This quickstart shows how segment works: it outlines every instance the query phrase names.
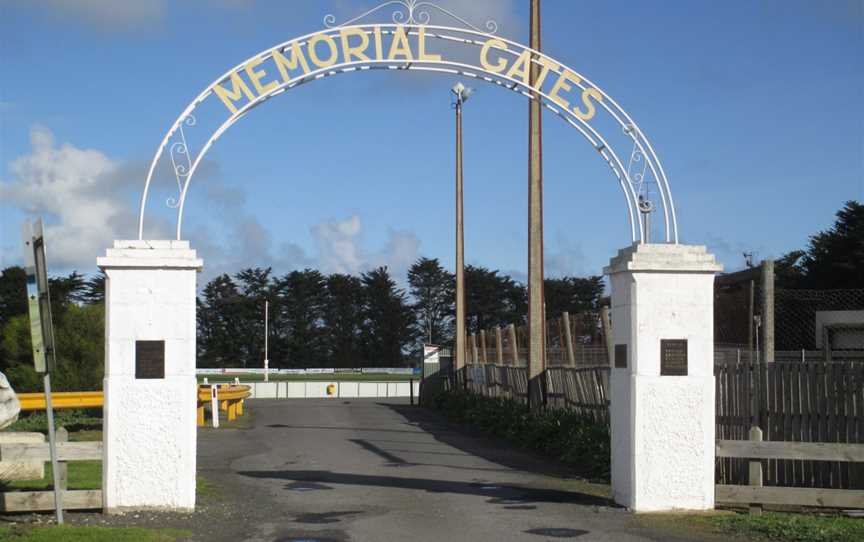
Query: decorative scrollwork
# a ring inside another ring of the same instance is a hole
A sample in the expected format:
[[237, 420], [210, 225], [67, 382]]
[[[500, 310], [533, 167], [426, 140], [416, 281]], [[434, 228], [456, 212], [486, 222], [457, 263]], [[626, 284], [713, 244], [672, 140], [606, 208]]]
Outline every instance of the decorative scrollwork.
[[[197, 121], [194, 115], [189, 114], [179, 123], [178, 128], [180, 139], [172, 144], [169, 149], [169, 153], [178, 189], [178, 195], [182, 190], [183, 180], [188, 176], [192, 166], [192, 159], [185, 136], [184, 125], [190, 127], [195, 126]], [[177, 208], [179, 205], [179, 198], [169, 197], [166, 201], [166, 205], [170, 208]]]
[[[408, 25], [425, 25], [430, 23], [432, 18], [430, 10], [434, 10], [458, 22], [466, 28], [479, 32], [485, 32], [453, 12], [432, 2], [413, 0], [390, 0], [372, 8], [361, 14], [340, 24], [336, 23], [336, 16], [332, 14], [325, 15], [322, 22], [326, 28], [336, 28], [353, 24], [389, 6], [395, 6], [391, 18], [394, 23]], [[487, 33], [496, 34], [499, 26], [495, 20], [487, 20], [484, 24]]]

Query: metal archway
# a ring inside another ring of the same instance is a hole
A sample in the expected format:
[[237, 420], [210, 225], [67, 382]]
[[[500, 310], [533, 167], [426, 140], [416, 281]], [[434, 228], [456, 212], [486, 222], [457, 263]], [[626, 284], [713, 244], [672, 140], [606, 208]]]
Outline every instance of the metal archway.
[[[177, 118], [162, 140], [148, 170], [139, 210], [138, 237], [143, 240], [145, 211], [151, 184], [158, 163], [168, 149], [179, 192], [179, 198], [169, 198], [167, 205], [177, 209], [176, 237], [181, 238], [183, 213], [190, 183], [204, 156], [224, 132], [253, 109], [270, 99], [300, 85], [334, 75], [378, 69], [423, 71], [465, 76], [500, 86], [537, 101], [577, 130], [597, 151], [612, 171], [625, 197], [632, 241], [647, 241], [647, 233], [639, 214], [649, 200], [642, 195], [648, 183], [653, 182], [659, 195], [666, 242], [678, 243], [677, 218], [666, 174], [648, 138], [617, 102], [588, 79], [549, 56], [513, 41], [496, 36], [497, 23], [488, 21], [484, 32], [453, 13], [431, 3], [414, 0], [390, 0], [343, 24], [334, 26], [335, 16], [324, 17], [325, 29], [284, 42], [253, 56], [224, 73], [196, 97]], [[196, 110], [210, 98], [221, 100], [230, 113], [209, 136], [193, 158], [184, 129], [197, 125]], [[632, 142], [626, 167], [619, 152], [590, 122], [598, 112], [604, 112]], [[428, 39], [453, 46], [480, 49], [479, 66], [466, 61], [447, 60], [441, 55], [427, 52]], [[375, 24], [353, 24], [390, 4], [399, 6], [392, 16], [393, 23]], [[459, 22], [463, 27], [429, 25], [431, 7]], [[582, 102], [574, 108], [559, 92], [580, 89]], [[267, 72], [258, 68], [267, 61], [277, 68], [282, 80], [276, 81], [270, 69], [270, 81], [261, 84]], [[539, 67], [541, 76], [535, 83], [528, 79], [531, 65]], [[325, 59], [319, 55], [321, 43], [330, 55]], [[384, 54], [386, 39], [390, 39], [388, 55]], [[351, 38], [359, 38], [360, 44], [351, 45]], [[494, 65], [488, 60], [493, 53], [496, 57]], [[375, 56], [366, 55], [371, 45]], [[237, 108], [235, 101], [245, 102]]]

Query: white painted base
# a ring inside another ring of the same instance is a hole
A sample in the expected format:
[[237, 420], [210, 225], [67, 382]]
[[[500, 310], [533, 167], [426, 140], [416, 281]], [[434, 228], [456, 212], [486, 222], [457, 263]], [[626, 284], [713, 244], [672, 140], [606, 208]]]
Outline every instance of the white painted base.
[[195, 501], [197, 384], [194, 376], [177, 376], [159, 380], [138, 380], [120, 377], [104, 379], [105, 402], [103, 428], [106, 451], [103, 461], [103, 488], [104, 510], [109, 513], [147, 509], [185, 511], [194, 511]]
[[[611, 384], [616, 391], [615, 397], [628, 402], [629, 408], [616, 410], [612, 423], [612, 482], [613, 498], [617, 503], [639, 512], [651, 512], [681, 510], [709, 510], [714, 508], [715, 441], [714, 377], [631, 376], [619, 370], [613, 372]], [[629, 410], [633, 417], [621, 415]]]

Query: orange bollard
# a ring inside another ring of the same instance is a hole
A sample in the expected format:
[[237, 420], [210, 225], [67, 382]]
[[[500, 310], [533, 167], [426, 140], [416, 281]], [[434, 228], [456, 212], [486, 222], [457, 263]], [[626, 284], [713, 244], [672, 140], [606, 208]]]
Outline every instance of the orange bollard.
[[205, 420], [204, 404], [200, 404], [197, 408], [197, 426], [201, 427], [204, 426]]
[[228, 407], [228, 420], [233, 422], [236, 418], [237, 412], [237, 400], [230, 400]]

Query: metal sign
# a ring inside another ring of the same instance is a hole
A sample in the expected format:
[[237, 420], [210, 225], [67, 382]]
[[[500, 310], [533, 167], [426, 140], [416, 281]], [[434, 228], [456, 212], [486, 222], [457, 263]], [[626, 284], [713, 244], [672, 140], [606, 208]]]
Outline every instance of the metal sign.
[[661, 349], [661, 354], [660, 358], [661, 364], [661, 376], [688, 376], [688, 341], [685, 339], [661, 339], [660, 343]]
[[165, 340], [135, 340], [135, 379], [163, 379], [165, 376]]
[[55, 350], [49, 288], [42, 221], [38, 220], [35, 224], [25, 221], [22, 231], [24, 244], [25, 268], [27, 284], [28, 308], [30, 320], [31, 339], [35, 369], [39, 373], [52, 372], [55, 367], [56, 354]]
[[[146, 177], [139, 213], [139, 239], [144, 239], [144, 213], [157, 165], [167, 151], [178, 194], [167, 199], [168, 206], [177, 210], [176, 235], [181, 238], [183, 212], [190, 182], [207, 152], [224, 132], [258, 105], [295, 87], [338, 74], [375, 70], [423, 71], [462, 76], [500, 86], [536, 101], [577, 130], [595, 149], [616, 178], [625, 197], [632, 240], [647, 240], [644, 223], [638, 216], [647, 199], [656, 197], [667, 242], [678, 242], [677, 223], [668, 180], [651, 143], [632, 118], [615, 100], [588, 78], [542, 52], [497, 35], [497, 23], [488, 20], [482, 29], [434, 3], [414, 0], [391, 0], [337, 26], [335, 15], [324, 17], [325, 29], [278, 44], [233, 67], [204, 89], [179, 115], [159, 145]], [[391, 22], [371, 23], [362, 21], [382, 13], [392, 7]], [[459, 26], [432, 25], [433, 14]], [[529, 76], [533, 68], [538, 74], [536, 78]]]

